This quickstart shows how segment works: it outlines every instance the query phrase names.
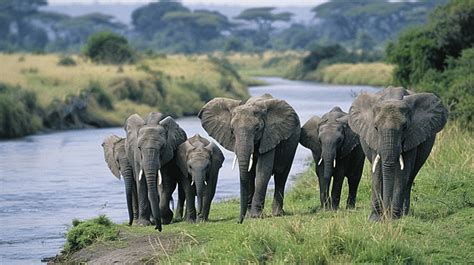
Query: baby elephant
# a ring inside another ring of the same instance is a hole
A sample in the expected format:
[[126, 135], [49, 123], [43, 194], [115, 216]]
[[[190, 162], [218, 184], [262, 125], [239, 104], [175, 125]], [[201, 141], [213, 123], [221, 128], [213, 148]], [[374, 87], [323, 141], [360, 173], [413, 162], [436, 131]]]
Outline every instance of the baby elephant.
[[[222, 166], [224, 159], [223, 153], [221, 151], [215, 144], [202, 137], [198, 133], [180, 145], [178, 148], [176, 159], [177, 164], [185, 177], [187, 176], [186, 180], [190, 182], [190, 185], [184, 185], [191, 188], [191, 190], [185, 190], [185, 193], [190, 193], [196, 195], [198, 204], [197, 211], [197, 215], [198, 221], [207, 221], [212, 200], [215, 194], [219, 170]], [[192, 202], [185, 202], [187, 203], [194, 203], [194, 199]]]
[[[344, 176], [348, 177], [349, 193], [347, 201], [347, 208], [354, 208], [355, 204], [357, 191], [362, 173], [365, 157], [357, 135], [352, 131], [348, 125], [348, 121], [349, 115], [341, 110], [339, 107], [335, 107], [329, 112], [320, 117], [314, 116], [302, 127], [300, 139], [301, 144], [312, 151], [313, 157], [316, 163], [316, 172], [318, 176], [320, 188], [320, 199], [322, 208], [328, 208], [337, 209], [339, 205]], [[331, 177], [333, 175], [333, 182], [331, 196], [328, 196]]]

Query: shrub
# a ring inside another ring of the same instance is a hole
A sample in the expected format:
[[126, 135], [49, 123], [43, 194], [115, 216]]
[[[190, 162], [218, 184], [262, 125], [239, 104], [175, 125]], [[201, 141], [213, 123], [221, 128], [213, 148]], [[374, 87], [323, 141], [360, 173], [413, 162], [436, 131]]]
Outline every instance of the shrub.
[[105, 90], [100, 83], [96, 82], [90, 82], [88, 87], [82, 90], [81, 92], [81, 96], [79, 97], [86, 99], [90, 97], [94, 98], [97, 103], [98, 103], [100, 107], [104, 108], [107, 110], [112, 110], [114, 109], [113, 105], [112, 96], [107, 92]]
[[126, 38], [112, 32], [106, 31], [102, 31], [94, 34], [90, 36], [86, 44], [83, 48], [83, 53], [95, 62], [113, 64], [117, 64], [130, 63], [134, 61], [134, 54], [132, 50], [129, 46]]
[[65, 66], [73, 66], [77, 65], [76, 61], [71, 57], [69, 56], [64, 56], [60, 57], [60, 58], [58, 62], [58, 65]]
[[19, 87], [15, 87], [0, 83], [0, 138], [9, 138], [18, 137], [33, 133], [41, 129], [42, 127], [42, 120], [39, 115], [41, 110], [37, 103], [36, 93], [25, 90]]
[[73, 227], [68, 231], [67, 236], [67, 241], [64, 247], [63, 252], [67, 254], [73, 252], [77, 251], [98, 241], [113, 241], [118, 239], [118, 230], [117, 226], [110, 221], [105, 215], [102, 215], [97, 218], [91, 220], [85, 221], [73, 220]]

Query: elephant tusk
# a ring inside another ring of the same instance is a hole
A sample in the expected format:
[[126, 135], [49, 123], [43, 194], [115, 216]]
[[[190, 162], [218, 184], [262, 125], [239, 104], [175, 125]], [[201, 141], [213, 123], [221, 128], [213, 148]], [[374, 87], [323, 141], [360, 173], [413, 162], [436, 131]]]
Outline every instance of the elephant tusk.
[[162, 177], [161, 170], [158, 170], [158, 185], [161, 185], [162, 183]]
[[333, 168], [336, 168], [336, 159], [334, 159], [333, 164]]
[[237, 157], [235, 154], [232, 166], [232, 169], [233, 171], [237, 162]]
[[144, 172], [143, 173], [143, 168], [141, 171], [140, 169], [139, 176], [139, 182], [142, 178], [142, 176]]
[[319, 163], [318, 161], [318, 166], [322, 163], [323, 159], [324, 158], [320, 158]]
[[380, 159], [380, 155], [378, 153], [373, 163], [372, 168], [372, 172], [374, 173], [376, 169], [376, 167]]
[[253, 165], [253, 154], [250, 155], [249, 163], [248, 172], [250, 172]]
[[191, 186], [195, 185], [194, 184], [194, 179], [191, 183]]
[[404, 162], [402, 154], [400, 154], [399, 161], [400, 164], [400, 168], [403, 172], [404, 168]]
[[204, 185], [207, 186], [208, 185], [206, 180], [205, 182], [204, 180]]

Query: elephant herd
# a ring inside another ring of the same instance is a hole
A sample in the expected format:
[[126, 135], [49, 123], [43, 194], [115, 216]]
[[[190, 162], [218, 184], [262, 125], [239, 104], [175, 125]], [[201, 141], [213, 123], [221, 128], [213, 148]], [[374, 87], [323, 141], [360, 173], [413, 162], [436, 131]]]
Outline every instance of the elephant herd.
[[[273, 174], [275, 185], [272, 212], [274, 216], [283, 215], [284, 189], [299, 142], [312, 151], [319, 183], [321, 208], [338, 209], [344, 177], [348, 178], [349, 191], [346, 208], [355, 208], [357, 191], [366, 157], [372, 163], [372, 209], [369, 219], [376, 221], [385, 218], [398, 218], [409, 212], [411, 188], [415, 177], [429, 155], [437, 134], [447, 122], [447, 111], [438, 97], [430, 93], [414, 93], [401, 87], [389, 87], [376, 93], [362, 93], [355, 98], [348, 114], [336, 107], [321, 117], [314, 116], [301, 127], [297, 113], [286, 101], [274, 98], [268, 94], [250, 98], [246, 102], [225, 98], [214, 98], [204, 105], [198, 115], [206, 132], [226, 149], [235, 153], [233, 168], [238, 163], [240, 178], [240, 224], [247, 217], [260, 217], [263, 211], [268, 183]], [[144, 120], [137, 114], [130, 115], [125, 124], [126, 139], [113, 135], [106, 138], [103, 143], [105, 159], [111, 171], [116, 177], [124, 179], [129, 218], [129, 224], [147, 225], [154, 224], [160, 232], [163, 224], [168, 224], [174, 219], [182, 219], [185, 206], [184, 219], [190, 222], [207, 220], [224, 157], [219, 147], [209, 140], [197, 134], [188, 139], [184, 130], [170, 117], [165, 117], [159, 113], [150, 113]], [[178, 191], [178, 204], [174, 214], [169, 205], [176, 187]], [[197, 196], [197, 210], [195, 203]]]

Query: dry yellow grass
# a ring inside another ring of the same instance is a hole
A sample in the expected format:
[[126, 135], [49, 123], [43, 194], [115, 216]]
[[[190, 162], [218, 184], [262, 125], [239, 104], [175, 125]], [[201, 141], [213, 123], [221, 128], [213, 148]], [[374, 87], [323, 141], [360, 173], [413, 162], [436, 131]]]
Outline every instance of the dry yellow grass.
[[305, 77], [305, 79], [318, 81], [326, 83], [339, 84], [366, 85], [381, 86], [387, 86], [391, 84], [392, 80], [392, 73], [395, 66], [383, 63], [358, 63], [356, 64], [336, 64], [330, 65], [309, 73]]

